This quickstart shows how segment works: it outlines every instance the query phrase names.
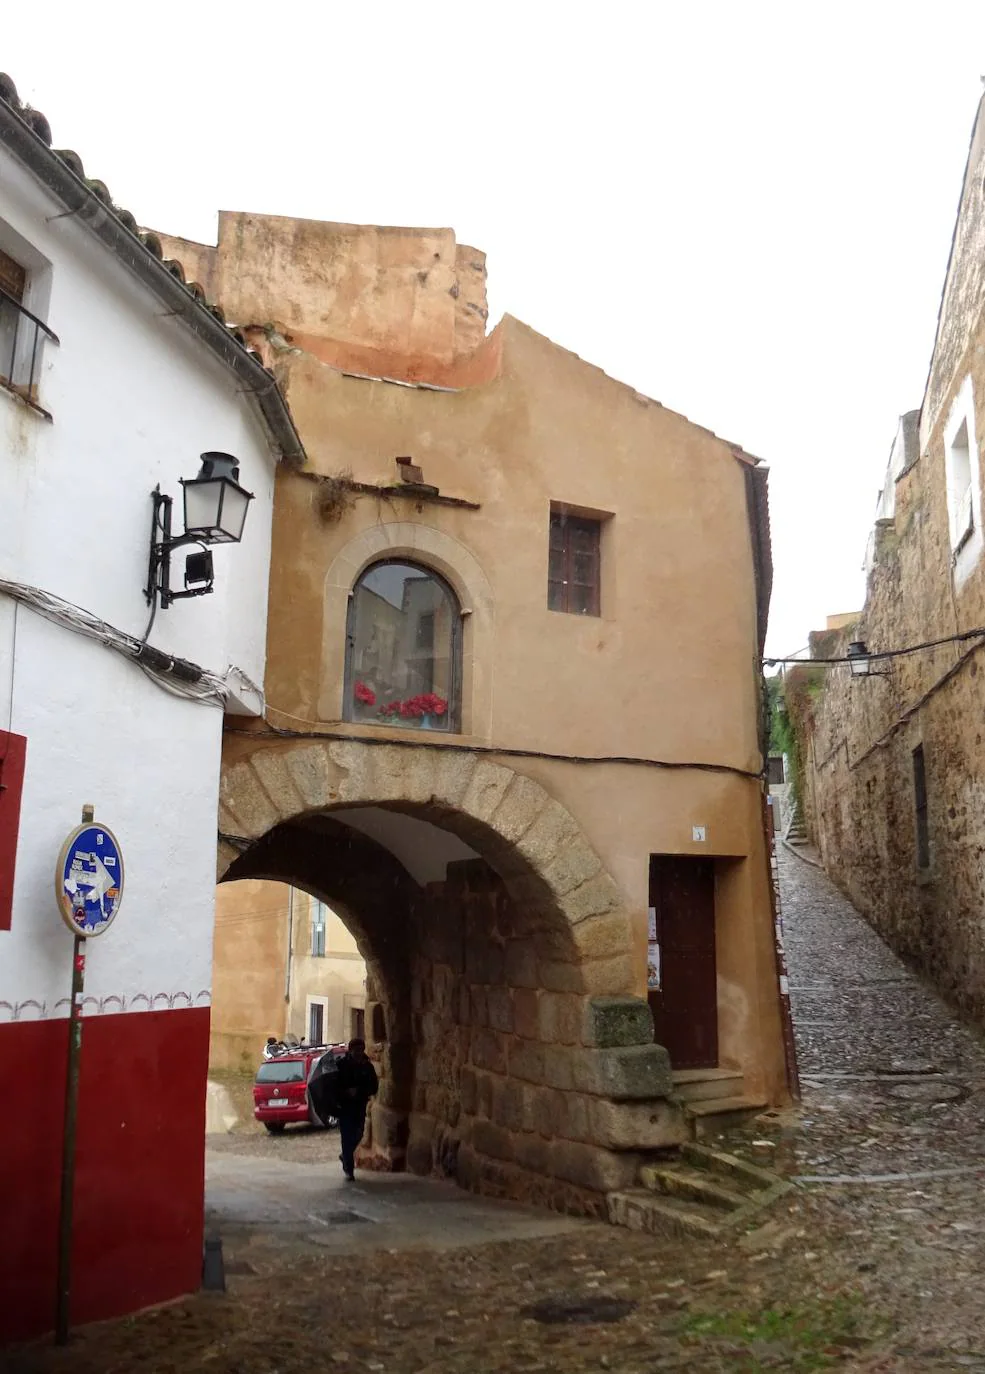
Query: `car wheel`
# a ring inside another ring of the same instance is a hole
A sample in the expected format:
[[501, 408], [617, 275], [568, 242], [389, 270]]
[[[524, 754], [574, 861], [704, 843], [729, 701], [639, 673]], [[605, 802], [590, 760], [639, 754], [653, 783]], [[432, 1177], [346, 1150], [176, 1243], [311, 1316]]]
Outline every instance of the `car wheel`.
[[279, 1134], [284, 1131], [286, 1123], [280, 1122], [265, 1122], [264, 1124], [267, 1131], [272, 1134]]
[[308, 1115], [309, 1122], [312, 1128], [316, 1130], [324, 1129], [324, 1123], [313, 1108], [309, 1104]]

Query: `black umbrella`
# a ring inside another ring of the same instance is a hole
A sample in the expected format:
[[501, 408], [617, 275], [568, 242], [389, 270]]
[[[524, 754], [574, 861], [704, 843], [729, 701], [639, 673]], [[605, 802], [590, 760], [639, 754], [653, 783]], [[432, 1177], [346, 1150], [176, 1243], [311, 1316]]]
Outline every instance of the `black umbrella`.
[[339, 1108], [338, 1055], [330, 1050], [319, 1059], [312, 1070], [308, 1083], [308, 1097], [311, 1108], [326, 1127], [336, 1124]]

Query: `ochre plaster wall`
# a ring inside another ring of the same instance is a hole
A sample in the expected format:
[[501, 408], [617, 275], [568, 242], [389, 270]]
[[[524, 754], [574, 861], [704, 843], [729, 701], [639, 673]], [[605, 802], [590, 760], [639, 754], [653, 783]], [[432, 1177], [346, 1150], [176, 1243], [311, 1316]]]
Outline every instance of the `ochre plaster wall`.
[[[368, 564], [383, 557], [408, 558], [434, 568], [449, 580], [464, 610], [462, 734], [425, 741], [435, 751], [445, 742], [492, 751], [491, 760], [540, 785], [575, 821], [617, 886], [630, 931], [631, 960], [610, 959], [611, 985], [593, 991], [645, 995], [648, 857], [652, 852], [718, 857], [720, 1034], [722, 1062], [744, 1069], [748, 1090], [783, 1098], [784, 1073], [766, 853], [761, 818], [757, 597], [745, 467], [732, 445], [609, 377], [510, 317], [482, 341], [481, 257], [457, 246], [446, 231], [367, 230], [245, 216], [223, 216], [218, 251], [223, 306], [242, 323], [273, 323], [289, 333], [266, 346], [304, 439], [309, 462], [304, 473], [281, 468], [277, 486], [266, 683], [269, 722], [281, 729], [410, 742], [409, 732], [342, 722], [347, 604], [354, 581]], [[547, 606], [548, 528], [552, 501], [602, 518], [600, 616], [553, 613]], [[398, 454], [423, 467], [424, 482], [477, 507], [444, 505], [410, 494], [377, 495], [342, 486], [343, 500], [325, 517], [326, 478], [377, 486], [396, 483]], [[425, 381], [426, 388], [343, 375], [346, 369]], [[227, 778], [243, 754], [229, 740]]]
[[219, 885], [216, 894], [210, 1057], [210, 1068], [253, 1070], [259, 1062], [263, 1044], [269, 1034], [279, 1037], [286, 1032], [288, 1005], [285, 999], [288, 905], [288, 888], [285, 884], [251, 880]]

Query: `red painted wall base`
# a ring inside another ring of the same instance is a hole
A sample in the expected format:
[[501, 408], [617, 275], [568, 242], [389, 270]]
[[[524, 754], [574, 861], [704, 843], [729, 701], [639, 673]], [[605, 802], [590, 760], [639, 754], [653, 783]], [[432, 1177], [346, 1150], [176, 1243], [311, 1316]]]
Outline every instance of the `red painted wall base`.
[[[71, 1320], [74, 1325], [115, 1316], [195, 1290], [200, 1284], [203, 1235], [205, 1105], [210, 1013], [207, 1008], [85, 1018], [80, 1080]], [[0, 1103], [4, 1104], [0, 1140], [0, 1343], [29, 1338], [53, 1329], [56, 1297], [57, 1240], [68, 1021], [0, 1023]]]

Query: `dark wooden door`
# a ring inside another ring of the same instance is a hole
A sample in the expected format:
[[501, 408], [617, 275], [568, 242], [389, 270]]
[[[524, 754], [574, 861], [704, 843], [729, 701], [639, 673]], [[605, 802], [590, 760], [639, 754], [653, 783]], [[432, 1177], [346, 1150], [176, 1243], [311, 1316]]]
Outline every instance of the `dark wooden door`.
[[714, 866], [711, 859], [655, 855], [650, 858], [650, 904], [656, 912], [656, 934], [660, 949], [660, 989], [648, 993], [655, 1026], [655, 1041], [667, 1049], [674, 1069], [718, 1067], [717, 993], [715, 946]]

